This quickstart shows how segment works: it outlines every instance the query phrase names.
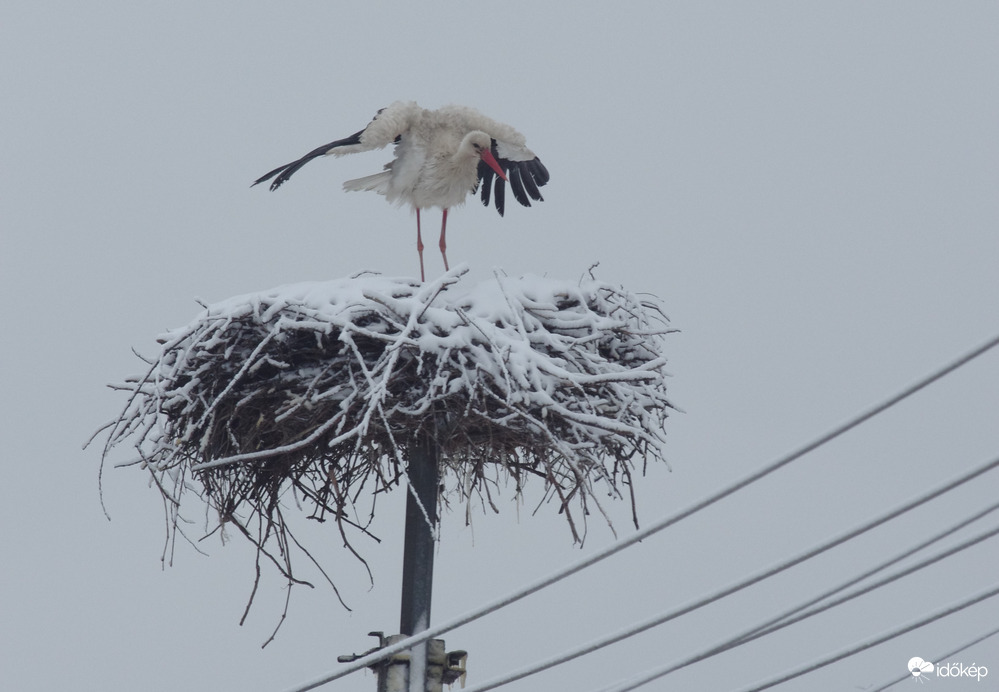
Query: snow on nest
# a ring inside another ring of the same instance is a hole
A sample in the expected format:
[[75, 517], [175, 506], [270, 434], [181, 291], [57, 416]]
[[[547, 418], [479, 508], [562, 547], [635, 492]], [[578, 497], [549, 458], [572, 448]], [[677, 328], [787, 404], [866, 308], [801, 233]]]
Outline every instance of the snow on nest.
[[182, 491], [192, 489], [219, 512], [221, 523], [233, 522], [259, 546], [286, 529], [281, 510], [287, 490], [318, 519], [333, 518], [344, 528], [367, 526], [354, 501], [395, 485], [405, 475], [406, 449], [429, 434], [441, 451], [442, 501], [479, 499], [490, 506], [501, 476], [514, 479], [518, 491], [532, 474], [544, 483], [547, 497], [557, 497], [577, 540], [582, 540], [568, 507], [571, 500], [579, 502], [584, 516], [595, 503], [594, 482], [603, 482], [615, 497], [630, 483], [634, 461], [663, 460], [664, 423], [671, 406], [666, 395], [664, 336], [671, 331], [659, 302], [589, 278], [578, 283], [544, 278], [503, 276], [469, 287], [461, 284], [466, 268], [460, 267], [429, 283], [371, 275], [290, 285], [232, 298], [206, 307], [188, 326], [166, 333], [147, 373], [119, 386], [131, 393], [124, 411], [110, 426], [104, 454], [129, 440], [139, 453], [136, 463], [148, 469], [173, 508], [179, 508]]

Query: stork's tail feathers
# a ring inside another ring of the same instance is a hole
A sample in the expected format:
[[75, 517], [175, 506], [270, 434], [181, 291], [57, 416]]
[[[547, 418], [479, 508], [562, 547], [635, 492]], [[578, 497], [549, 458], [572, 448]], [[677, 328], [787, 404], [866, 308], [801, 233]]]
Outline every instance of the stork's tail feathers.
[[387, 170], [379, 173], [344, 182], [343, 187], [344, 191], [373, 191], [386, 196], [389, 190], [391, 171]]

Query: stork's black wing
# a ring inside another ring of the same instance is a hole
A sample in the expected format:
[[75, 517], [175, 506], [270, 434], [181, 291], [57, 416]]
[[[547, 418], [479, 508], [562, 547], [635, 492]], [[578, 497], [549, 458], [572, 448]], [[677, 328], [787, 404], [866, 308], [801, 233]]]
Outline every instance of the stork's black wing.
[[326, 155], [335, 148], [344, 146], [360, 144], [360, 139], [364, 129], [346, 138], [335, 141], [317, 148], [297, 160], [279, 167], [269, 172], [255, 181], [251, 187], [275, 177], [270, 186], [270, 190], [275, 190], [290, 178], [294, 173], [311, 160]]
[[[514, 197], [522, 206], [531, 207], [530, 200], [544, 201], [539, 189], [549, 181], [549, 172], [537, 157], [529, 160], [514, 160], [500, 156], [497, 149], [497, 142], [493, 138], [491, 149], [493, 155], [508, 177]], [[490, 205], [491, 192], [497, 212], [502, 216], [505, 210], [505, 183], [487, 163], [480, 161], [478, 165], [478, 185], [481, 185], [481, 200], [486, 207]], [[495, 186], [491, 185], [495, 177]]]
[[345, 154], [378, 149], [393, 143], [398, 143], [410, 122], [422, 112], [415, 102], [397, 102], [378, 111], [368, 126], [350, 136], [319, 147], [297, 160], [274, 169], [255, 181], [255, 185], [273, 178], [270, 189], [275, 190], [291, 177], [294, 173], [311, 160], [332, 153]]

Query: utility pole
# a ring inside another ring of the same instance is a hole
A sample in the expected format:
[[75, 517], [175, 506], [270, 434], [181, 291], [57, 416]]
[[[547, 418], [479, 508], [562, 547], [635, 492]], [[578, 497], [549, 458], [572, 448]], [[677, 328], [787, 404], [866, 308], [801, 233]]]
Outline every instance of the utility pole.
[[[417, 442], [408, 448], [407, 471], [410, 486], [407, 497], [401, 600], [400, 634], [385, 637], [382, 632], [369, 633], [379, 638], [379, 645], [367, 653], [371, 653], [429, 628], [431, 610], [437, 505], [440, 453], [438, 445], [430, 434], [424, 434]], [[445, 652], [444, 640], [434, 639], [417, 645], [412, 649], [371, 666], [378, 674], [377, 692], [441, 692], [444, 683], [450, 684], [464, 676], [467, 653], [463, 651]], [[365, 654], [338, 657], [341, 662], [349, 662]]]
[[[408, 473], [410, 487], [407, 496], [400, 625], [401, 635], [412, 635], [427, 629], [430, 623], [437, 501], [439, 478], [439, 448], [430, 434], [425, 433], [409, 450]], [[428, 692], [427, 663], [427, 642], [411, 649], [408, 692]]]
[[407, 470], [410, 486], [407, 498], [401, 603], [400, 632], [406, 635], [415, 634], [429, 627], [431, 608], [437, 503], [439, 479], [439, 447], [429, 434], [424, 434], [409, 450]]

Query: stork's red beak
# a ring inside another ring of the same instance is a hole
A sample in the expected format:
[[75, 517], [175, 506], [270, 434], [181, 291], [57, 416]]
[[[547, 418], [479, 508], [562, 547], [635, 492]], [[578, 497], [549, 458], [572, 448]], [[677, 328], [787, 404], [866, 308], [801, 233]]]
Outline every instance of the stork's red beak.
[[506, 181], [508, 179], [502, 169], [489, 149], [483, 149], [480, 155], [481, 159], [495, 171], [499, 176], [501, 178]]

